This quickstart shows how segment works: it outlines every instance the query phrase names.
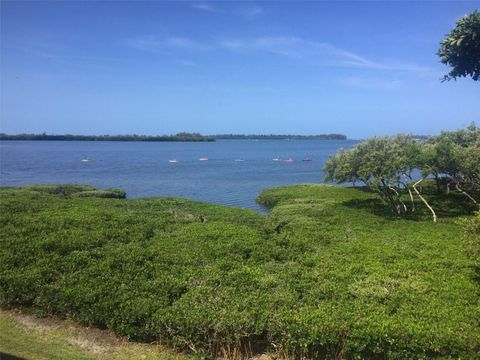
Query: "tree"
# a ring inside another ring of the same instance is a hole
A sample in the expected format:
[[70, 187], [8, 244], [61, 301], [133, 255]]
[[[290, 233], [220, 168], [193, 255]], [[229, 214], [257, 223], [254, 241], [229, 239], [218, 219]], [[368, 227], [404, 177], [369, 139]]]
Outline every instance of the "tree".
[[324, 169], [326, 175], [325, 177], [325, 181], [334, 181], [338, 183], [342, 183], [349, 182], [353, 183], [354, 188], [356, 186], [356, 182], [361, 180], [359, 177], [358, 171], [360, 167], [360, 160], [358, 154], [354, 149], [347, 151], [342, 148], [337, 153], [333, 155], [325, 162]]
[[412, 206], [411, 210], [414, 211], [413, 195], [410, 188], [412, 178], [411, 173], [417, 166], [417, 160], [420, 149], [420, 145], [409, 135], [399, 135], [391, 137], [376, 137], [370, 138], [349, 150], [342, 150], [330, 157], [324, 165], [324, 170], [326, 174], [325, 180], [340, 183], [360, 181], [378, 194], [389, 206], [392, 211], [397, 214], [408, 211], [407, 207], [401, 198], [402, 191], [407, 190], [410, 196]]
[[[325, 180], [340, 183], [360, 181], [377, 193], [389, 205], [392, 212], [399, 215], [410, 211], [402, 200], [402, 194], [409, 195], [411, 203], [410, 212], [415, 211], [414, 194], [422, 201], [432, 214], [433, 221], [436, 222], [437, 218], [435, 211], [417, 187], [421, 183], [428, 178], [436, 180], [438, 193], [444, 191], [448, 194], [451, 188], [463, 194], [476, 204], [480, 204], [480, 128], [473, 123], [465, 129], [454, 131], [446, 131], [423, 142], [416, 141], [411, 135], [401, 135], [369, 138], [348, 150], [342, 149], [327, 160], [324, 166]], [[421, 177], [413, 177], [412, 173], [417, 173], [421, 170]]]
[[441, 58], [441, 62], [452, 67], [452, 70], [443, 79], [444, 81], [454, 79], [458, 77], [464, 77], [471, 76], [476, 82], [480, 77], [480, 13], [476, 10], [457, 21], [457, 25], [446, 37], [442, 42], [438, 54]]
[[437, 182], [437, 189], [439, 193], [445, 190], [448, 195], [451, 186], [452, 186], [476, 203], [479, 203], [470, 193], [478, 193], [480, 190], [480, 129], [473, 123], [465, 129], [454, 131], [447, 131], [431, 138], [424, 144], [420, 160], [420, 167], [424, 174], [433, 176]]

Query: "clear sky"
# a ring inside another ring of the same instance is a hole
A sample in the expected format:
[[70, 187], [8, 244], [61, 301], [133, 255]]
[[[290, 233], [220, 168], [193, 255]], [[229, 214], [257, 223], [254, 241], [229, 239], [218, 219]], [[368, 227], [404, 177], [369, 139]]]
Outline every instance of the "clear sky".
[[226, 133], [291, 133], [300, 134], [343, 133], [352, 138], [407, 132], [418, 134], [432, 134], [443, 130], [461, 128], [473, 121], [480, 123], [480, 83], [467, 78], [442, 84], [439, 79], [449, 70], [436, 55], [441, 38], [454, 27], [456, 20], [475, 9], [480, 9], [480, 2], [299, 2], [217, 2], [201, 1], [159, 2], [119, 1], [51, 2], [1, 1], [1, 84], [0, 131], [5, 133], [144, 134], [168, 134], [183, 131], [193, 131], [205, 134]]

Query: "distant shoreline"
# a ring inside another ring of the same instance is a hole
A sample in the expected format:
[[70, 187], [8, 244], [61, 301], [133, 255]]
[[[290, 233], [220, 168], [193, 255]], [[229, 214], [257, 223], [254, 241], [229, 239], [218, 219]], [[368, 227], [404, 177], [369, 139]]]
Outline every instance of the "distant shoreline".
[[347, 136], [342, 134], [329, 134], [307, 135], [278, 135], [272, 134], [264, 135], [248, 134], [250, 135], [232, 134], [221, 134], [219, 135], [213, 135], [207, 136], [216, 140], [347, 140]]
[[180, 133], [173, 135], [157, 135], [153, 136], [143, 135], [77, 135], [65, 134], [61, 135], [45, 134], [19, 134], [11, 135], [1, 133], [0, 140], [11, 141], [127, 141], [150, 142], [213, 142], [217, 140], [347, 140], [347, 136], [340, 134], [299, 135], [247, 135], [235, 134], [203, 135], [196, 133]]

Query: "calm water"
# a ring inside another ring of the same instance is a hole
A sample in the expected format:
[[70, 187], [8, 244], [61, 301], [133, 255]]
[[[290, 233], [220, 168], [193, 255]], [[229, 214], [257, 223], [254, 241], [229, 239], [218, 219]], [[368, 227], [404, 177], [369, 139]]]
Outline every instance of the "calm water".
[[[21, 141], [0, 141], [0, 185], [16, 185], [14, 186], [36, 183], [75, 183], [90, 184], [99, 188], [118, 187], [124, 189], [129, 197], [174, 196], [220, 204], [261, 210], [260, 206], [255, 203], [255, 199], [262, 190], [275, 186], [299, 183], [321, 183], [324, 175], [322, 169], [324, 161], [341, 147], [348, 148], [354, 145], [357, 141], [268, 141], [232, 141], [205, 143], [133, 142], [101, 142]], [[92, 159], [90, 163], [81, 163], [82, 158]], [[199, 161], [199, 157], [208, 157], [209, 161]], [[287, 163], [282, 160], [292, 158], [295, 162]], [[168, 163], [169, 159], [176, 159], [178, 163]], [[310, 162], [301, 161], [307, 157], [312, 158]], [[273, 157], [279, 157], [281, 161], [273, 161]]]

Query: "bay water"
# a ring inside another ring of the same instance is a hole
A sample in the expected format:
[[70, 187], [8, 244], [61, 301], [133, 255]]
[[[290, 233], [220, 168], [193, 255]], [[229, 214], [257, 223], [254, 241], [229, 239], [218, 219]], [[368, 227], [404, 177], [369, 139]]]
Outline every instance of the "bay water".
[[227, 140], [212, 142], [112, 142], [78, 141], [0, 141], [0, 186], [18, 186], [30, 184], [49, 183], [62, 184], [71, 183], [92, 185], [98, 188], [121, 188], [126, 191], [129, 198], [166, 196], [174, 196], [224, 205], [241, 207], [263, 211], [255, 200], [261, 191], [270, 187], [303, 183], [322, 183], [324, 175], [322, 168], [327, 158], [341, 148], [350, 148], [358, 142], [353, 140], [338, 141], [292, 140]]

